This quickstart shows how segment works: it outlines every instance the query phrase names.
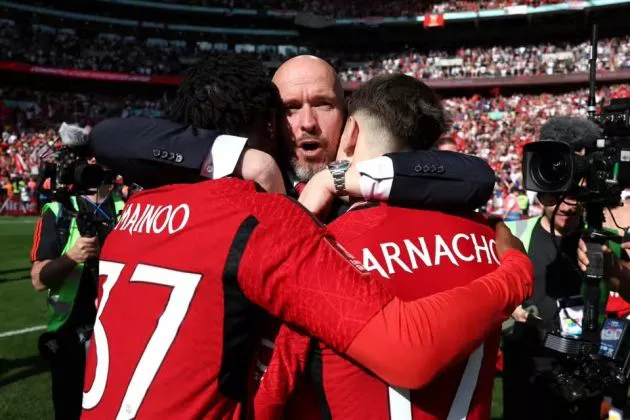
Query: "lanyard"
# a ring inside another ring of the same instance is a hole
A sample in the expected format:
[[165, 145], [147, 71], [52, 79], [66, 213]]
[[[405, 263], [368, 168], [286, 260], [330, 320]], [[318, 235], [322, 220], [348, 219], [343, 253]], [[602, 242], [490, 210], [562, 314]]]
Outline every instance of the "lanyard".
[[113, 226], [113, 219], [102, 209], [101, 208], [102, 204], [110, 197], [110, 194], [108, 194], [103, 201], [99, 204], [98, 205], [86, 196], [82, 196], [83, 199], [87, 202], [94, 207], [94, 213], [92, 214], [96, 215], [98, 213], [100, 213], [102, 217], [103, 216], [108, 223], [108, 224]]

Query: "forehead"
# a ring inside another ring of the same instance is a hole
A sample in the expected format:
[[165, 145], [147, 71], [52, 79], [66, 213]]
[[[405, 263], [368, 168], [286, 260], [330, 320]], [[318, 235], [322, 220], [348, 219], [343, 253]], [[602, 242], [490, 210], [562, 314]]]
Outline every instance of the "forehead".
[[288, 69], [277, 77], [274, 81], [283, 100], [302, 98], [305, 96], [310, 97], [324, 96], [325, 97], [335, 97], [335, 77], [323, 69], [312, 69], [304, 71], [297, 69], [294, 71]]

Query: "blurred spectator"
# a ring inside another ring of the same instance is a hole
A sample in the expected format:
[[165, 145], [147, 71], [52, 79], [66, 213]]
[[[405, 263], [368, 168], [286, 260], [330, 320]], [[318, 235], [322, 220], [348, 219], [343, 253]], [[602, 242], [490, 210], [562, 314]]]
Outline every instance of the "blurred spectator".
[[[0, 20], [0, 60], [9, 60], [44, 66], [136, 74], [148, 76], [179, 74], [190, 65], [211, 54], [220, 53], [203, 43], [193, 43], [180, 40], [149, 39], [142, 43], [133, 37], [102, 33], [95, 37], [78, 37], [72, 29], [36, 25], [21, 27], [8, 20]], [[455, 51], [433, 51], [427, 54], [412, 51], [396, 52], [380, 57], [361, 57], [357, 60], [351, 53], [318, 54], [329, 58], [340, 70], [340, 76], [343, 82], [363, 82], [378, 74], [400, 72], [422, 79], [497, 77], [567, 74], [588, 71], [590, 46], [588, 41], [578, 44], [554, 44], [507, 46], [495, 46], [491, 48], [461, 48]], [[630, 69], [630, 37], [601, 40], [599, 44], [598, 69], [608, 71]], [[256, 55], [272, 68], [289, 57], [303, 51], [272, 48], [257, 52], [240, 52]], [[353, 63], [351, 67], [344, 65], [345, 61]]]
[[42, 158], [55, 150], [54, 146], [58, 138], [57, 132], [60, 123], [64, 121], [92, 125], [104, 118], [115, 116], [137, 116], [154, 117], [161, 116], [168, 100], [165, 94], [159, 99], [148, 99], [138, 95], [130, 95], [126, 97], [118, 97], [94, 94], [46, 92], [29, 89], [0, 87], [0, 125], [1, 129], [0, 146], [0, 214], [36, 214], [39, 195], [35, 181], [39, 173]]
[[[454, 52], [436, 51], [425, 54], [410, 52], [389, 55], [363, 64], [358, 67], [342, 70], [340, 76], [344, 82], [363, 82], [378, 74], [399, 72], [422, 79], [433, 79], [526, 76], [560, 74], [569, 74], [579, 72], [588, 72], [589, 66], [590, 42], [584, 42], [577, 45], [562, 44], [558, 45], [547, 44], [539, 45], [507, 46], [496, 46], [492, 48], [462, 48]], [[598, 45], [598, 70], [615, 71], [621, 69], [630, 69], [630, 37], [601, 40]]]
[[417, 0], [388, 0], [384, 1], [374, 0], [300, 0], [296, 1], [292, 0], [157, 0], [166, 3], [179, 3], [218, 7], [257, 9], [279, 9], [309, 12], [324, 15], [340, 17], [393, 16], [426, 14], [430, 13], [441, 13], [461, 11], [476, 11], [486, 9], [496, 9], [519, 5], [525, 5], [536, 6], [546, 4], [563, 3], [564, 0], [464, 0], [447, 1]]

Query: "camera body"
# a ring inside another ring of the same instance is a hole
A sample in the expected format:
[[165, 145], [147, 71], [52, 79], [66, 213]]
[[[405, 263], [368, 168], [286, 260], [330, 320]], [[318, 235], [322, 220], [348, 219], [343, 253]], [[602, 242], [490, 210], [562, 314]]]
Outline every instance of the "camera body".
[[590, 264], [584, 276], [584, 315], [579, 336], [571, 336], [559, 330], [543, 331], [545, 351], [555, 357], [558, 363], [555, 369], [544, 378], [544, 385], [553, 395], [558, 407], [573, 418], [595, 418], [602, 398], [606, 395], [615, 395], [624, 407], [630, 376], [630, 326], [627, 320], [606, 319], [600, 327], [600, 284], [604, 278], [604, 267], [601, 246], [610, 240], [619, 241], [620, 237], [602, 229], [604, 208], [612, 208], [620, 205], [622, 191], [630, 186], [630, 99], [614, 100], [591, 120], [601, 127], [601, 136], [582, 136], [590, 140], [573, 139], [572, 143], [560, 141], [542, 141], [526, 145], [523, 152], [523, 180], [526, 189], [560, 197], [572, 197], [582, 204], [585, 210], [586, 228], [582, 235], [586, 242]]
[[63, 146], [57, 152], [54, 161], [46, 161], [42, 162], [39, 174], [38, 187], [41, 189], [45, 180], [50, 178], [50, 187], [49, 191], [53, 198], [63, 196], [72, 195], [85, 194], [101, 185], [113, 182], [113, 173], [104, 169], [103, 167], [97, 164], [92, 164], [88, 162], [85, 151], [80, 147], [75, 147]]
[[562, 416], [571, 416], [571, 418], [598, 418], [601, 401], [604, 396], [611, 396], [619, 401], [625, 402], [628, 382], [630, 378], [630, 323], [624, 319], [606, 319], [601, 329], [599, 345], [583, 338], [562, 336], [558, 331], [550, 332], [545, 335], [544, 346], [558, 361], [556, 368], [544, 376], [544, 385], [557, 402], [556, 410], [561, 410]]
[[528, 190], [544, 193], [571, 196], [582, 202], [598, 202], [607, 207], [615, 207], [619, 205], [621, 191], [630, 186], [630, 99], [615, 99], [594, 120], [603, 128], [602, 137], [591, 142], [573, 145], [558, 141], [542, 141], [525, 145], [523, 152], [523, 177], [524, 187]]

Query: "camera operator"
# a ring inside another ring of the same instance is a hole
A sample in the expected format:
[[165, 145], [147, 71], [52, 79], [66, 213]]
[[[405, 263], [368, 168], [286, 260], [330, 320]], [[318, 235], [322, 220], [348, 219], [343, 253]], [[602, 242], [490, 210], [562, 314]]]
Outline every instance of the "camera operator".
[[[516, 309], [513, 317], [517, 322], [505, 333], [503, 344], [504, 360], [503, 385], [504, 419], [558, 418], [553, 409], [560, 409], [546, 387], [543, 377], [554, 368], [554, 358], [548, 355], [543, 348], [540, 327], [544, 330], [560, 328], [559, 308], [572, 297], [581, 294], [582, 276], [578, 268], [577, 253], [582, 230], [581, 207], [573, 197], [566, 197], [558, 204], [558, 197], [547, 194], [539, 194], [539, 199], [544, 205], [544, 214], [539, 217], [505, 223], [524, 244], [533, 263], [535, 275], [532, 299]], [[599, 136], [601, 131], [593, 122], [577, 118], [559, 117], [551, 120], [542, 127], [540, 136], [542, 140], [564, 141], [574, 146], [575, 150], [581, 150], [580, 145]], [[537, 326], [528, 321], [528, 306], [541, 319]]]
[[[40, 338], [40, 354], [50, 362], [52, 385], [52, 397], [56, 419], [80, 419], [86, 355], [86, 342], [90, 339], [96, 314], [95, 302], [96, 296], [97, 272], [88, 268], [91, 260], [98, 258], [100, 247], [116, 220], [124, 205], [122, 199], [112, 191], [111, 181], [106, 181], [90, 195], [70, 195], [67, 205], [55, 200], [45, 204], [35, 230], [31, 258], [33, 263], [31, 274], [33, 287], [38, 291], [48, 290], [48, 303], [50, 314], [47, 330]], [[87, 219], [97, 226], [95, 236], [85, 236]], [[86, 219], [77, 217], [80, 213], [90, 215]]]

